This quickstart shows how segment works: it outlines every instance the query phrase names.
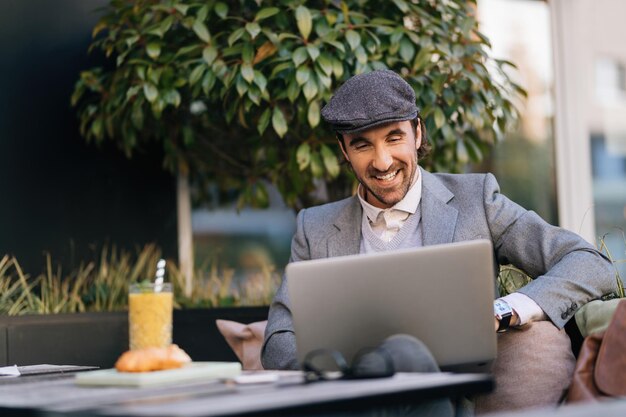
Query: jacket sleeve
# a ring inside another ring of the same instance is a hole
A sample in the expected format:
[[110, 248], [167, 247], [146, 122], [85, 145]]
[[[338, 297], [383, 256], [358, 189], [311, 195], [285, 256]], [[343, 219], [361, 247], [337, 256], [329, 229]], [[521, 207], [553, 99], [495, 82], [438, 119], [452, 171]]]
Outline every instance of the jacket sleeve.
[[[287, 280], [284, 274], [282, 281], [270, 307], [267, 326], [265, 332], [264, 341], [261, 352], [261, 359], [264, 369], [299, 369], [296, 351], [296, 344], [287, 289]], [[292, 240], [290, 262], [310, 259], [310, 251], [305, 231], [304, 222], [306, 210], [301, 210], [298, 214], [296, 232]]]
[[616, 275], [612, 264], [607, 258], [577, 234], [549, 224], [532, 211], [527, 211], [501, 194], [496, 179], [491, 174], [487, 174], [484, 181], [483, 192], [485, 210], [496, 255], [499, 264], [512, 264], [526, 272], [533, 280], [518, 291], [534, 300], [556, 326], [562, 328], [580, 307], [590, 301], [616, 291]]

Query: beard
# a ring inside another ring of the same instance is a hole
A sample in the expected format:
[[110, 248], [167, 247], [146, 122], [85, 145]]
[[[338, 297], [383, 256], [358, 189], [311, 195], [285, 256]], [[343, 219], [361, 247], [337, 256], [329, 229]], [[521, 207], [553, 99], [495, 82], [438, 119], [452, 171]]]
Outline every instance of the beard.
[[[379, 202], [388, 207], [395, 205], [405, 197], [413, 183], [417, 169], [416, 163], [413, 170], [405, 163], [396, 163], [385, 172], [381, 172], [372, 168], [368, 169], [366, 175], [368, 179], [356, 177], [360, 183], [364, 188], [365, 192], [365, 200], [372, 203], [368, 198], [370, 194]], [[401, 175], [401, 183], [388, 187], [383, 184], [379, 184], [376, 178], [391, 174], [395, 173], [394, 178]]]

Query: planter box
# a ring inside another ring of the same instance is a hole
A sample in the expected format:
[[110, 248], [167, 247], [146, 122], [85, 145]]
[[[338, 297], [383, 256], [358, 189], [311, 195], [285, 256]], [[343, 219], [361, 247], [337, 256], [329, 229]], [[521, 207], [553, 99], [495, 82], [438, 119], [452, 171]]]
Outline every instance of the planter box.
[[[35, 364], [91, 365], [110, 368], [122, 352], [128, 349], [128, 321], [126, 311], [112, 313], [88, 313], [0, 317], [0, 366], [17, 364], [21, 366]], [[216, 360], [221, 361], [237, 361], [236, 357], [219, 332], [215, 324], [215, 319], [225, 319], [248, 323], [267, 319], [268, 307], [235, 307], [229, 308], [175, 310], [173, 340], [196, 361]]]

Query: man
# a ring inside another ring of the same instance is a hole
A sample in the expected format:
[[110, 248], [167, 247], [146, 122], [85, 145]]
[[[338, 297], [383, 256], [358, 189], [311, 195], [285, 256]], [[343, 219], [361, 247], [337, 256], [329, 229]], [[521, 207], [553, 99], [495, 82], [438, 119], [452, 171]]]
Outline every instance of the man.
[[[420, 168], [417, 161], [428, 152], [425, 129], [415, 102], [414, 90], [393, 71], [383, 70], [355, 76], [342, 85], [322, 111], [322, 117], [336, 130], [340, 148], [360, 184], [357, 195], [340, 201], [300, 211], [297, 218], [297, 230], [292, 242], [290, 262], [328, 257], [487, 238], [493, 242], [494, 258], [498, 264], [514, 264], [532, 277], [533, 281], [517, 292], [498, 299], [494, 303], [495, 328], [502, 331], [534, 321], [550, 320], [559, 330], [571, 319], [578, 308], [590, 301], [615, 291], [614, 271], [610, 262], [590, 245], [574, 233], [549, 225], [533, 212], [524, 209], [500, 194], [497, 182], [491, 174], [431, 174]], [[270, 308], [261, 360], [266, 369], [298, 369], [293, 330], [285, 279]]]

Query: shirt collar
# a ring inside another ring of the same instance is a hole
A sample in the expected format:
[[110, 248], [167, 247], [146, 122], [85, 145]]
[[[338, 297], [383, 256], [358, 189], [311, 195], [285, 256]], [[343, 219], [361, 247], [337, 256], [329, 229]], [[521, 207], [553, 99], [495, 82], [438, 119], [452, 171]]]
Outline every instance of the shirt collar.
[[360, 202], [364, 213], [372, 223], [376, 221], [381, 212], [394, 210], [403, 211], [413, 215], [416, 212], [421, 200], [422, 188], [422, 177], [421, 168], [418, 166], [416, 171], [417, 177], [412, 185], [403, 199], [390, 208], [384, 209], [376, 207], [367, 202], [362, 196], [362, 186], [360, 183], [357, 193]]

